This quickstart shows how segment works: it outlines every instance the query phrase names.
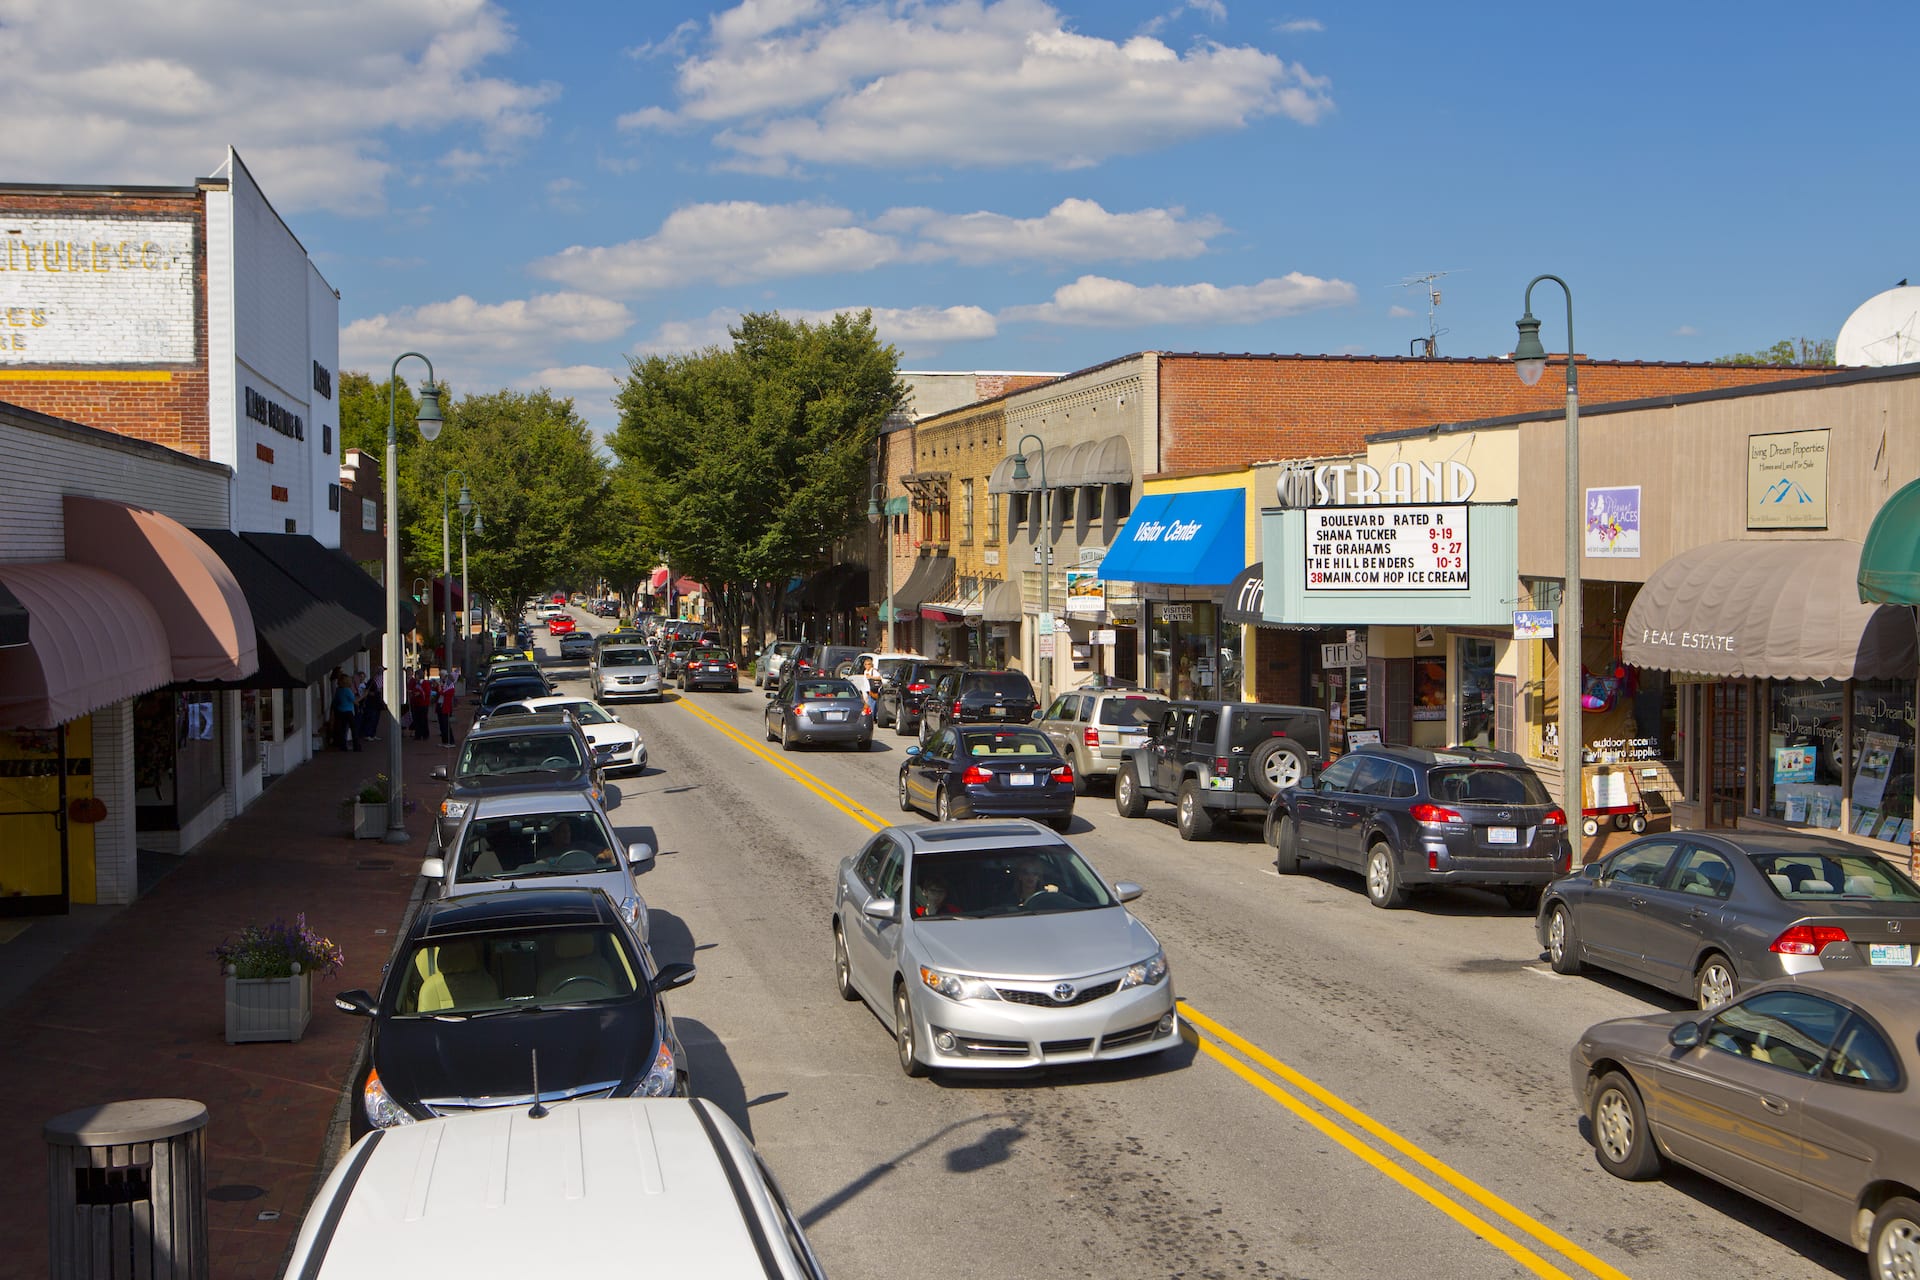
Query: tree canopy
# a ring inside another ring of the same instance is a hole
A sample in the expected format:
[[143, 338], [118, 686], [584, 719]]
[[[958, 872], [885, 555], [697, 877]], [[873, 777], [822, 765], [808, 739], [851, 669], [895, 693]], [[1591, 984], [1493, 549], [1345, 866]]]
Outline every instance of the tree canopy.
[[1748, 353], [1738, 353], [1717, 358], [1711, 363], [1728, 366], [1830, 367], [1835, 365], [1835, 342], [1831, 339], [1812, 339], [1801, 337], [1796, 339], [1784, 339], [1765, 349]]

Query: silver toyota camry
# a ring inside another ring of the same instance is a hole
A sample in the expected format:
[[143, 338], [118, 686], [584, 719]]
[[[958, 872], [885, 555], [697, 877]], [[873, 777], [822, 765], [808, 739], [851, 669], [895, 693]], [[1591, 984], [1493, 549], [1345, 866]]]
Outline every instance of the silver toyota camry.
[[1143, 892], [1135, 883], [1105, 884], [1067, 840], [1031, 821], [913, 825], [885, 829], [840, 865], [833, 921], [838, 988], [844, 1000], [864, 1000], [893, 1027], [901, 1068], [910, 1076], [925, 1075], [929, 1068], [1020, 1068], [1121, 1058], [1160, 1052], [1178, 1043], [1178, 1022], [1167, 960], [1154, 935], [1123, 906]]

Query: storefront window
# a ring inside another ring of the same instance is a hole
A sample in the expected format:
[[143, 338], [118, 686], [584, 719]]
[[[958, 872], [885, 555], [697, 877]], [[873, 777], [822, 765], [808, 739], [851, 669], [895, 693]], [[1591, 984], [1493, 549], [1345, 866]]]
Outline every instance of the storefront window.
[[[1455, 641], [1458, 670], [1459, 728], [1458, 741], [1464, 746], [1495, 747], [1495, 699], [1494, 684], [1497, 657], [1494, 643], [1490, 640], [1463, 638]], [[1419, 708], [1415, 707], [1415, 718], [1419, 718]]]
[[[1150, 614], [1150, 678], [1153, 688], [1176, 698], [1208, 699], [1238, 696], [1238, 654], [1229, 648], [1224, 654], [1219, 633], [1218, 608], [1212, 601], [1170, 601], [1153, 603]], [[1229, 693], [1220, 693], [1224, 677], [1230, 677], [1236, 682]]]
[[1768, 708], [1768, 758], [1762, 775], [1769, 789], [1768, 812], [1774, 818], [1791, 823], [1831, 829], [1840, 826], [1845, 763], [1843, 751], [1843, 685], [1837, 681], [1777, 681], [1770, 688]]
[[1854, 834], [1902, 844], [1907, 844], [1911, 835], [1914, 793], [1915, 706], [1913, 681], [1854, 681], [1853, 686], [1853, 733], [1849, 763], [1852, 773], [1851, 828]]
[[241, 766], [243, 770], [252, 768], [259, 758], [263, 696], [259, 691], [245, 690], [240, 693], [241, 747]]
[[139, 830], [177, 830], [220, 796], [225, 782], [219, 695], [213, 692], [152, 693], [134, 701], [135, 734], [136, 825]]

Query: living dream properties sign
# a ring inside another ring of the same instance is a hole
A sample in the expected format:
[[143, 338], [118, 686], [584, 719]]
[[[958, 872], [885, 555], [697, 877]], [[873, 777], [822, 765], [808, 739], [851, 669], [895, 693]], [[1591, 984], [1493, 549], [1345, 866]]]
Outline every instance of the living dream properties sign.
[[1825, 429], [1748, 436], [1746, 528], [1751, 529], [1827, 529], [1827, 482], [1830, 432]]
[[1584, 554], [1590, 558], [1639, 558], [1641, 549], [1641, 488], [1637, 486], [1589, 487], [1585, 492], [1585, 522]]
[[78, 217], [9, 217], [0, 238], [0, 364], [95, 366], [99, 365], [191, 363], [196, 359], [194, 224], [189, 221]]
[[1468, 508], [1464, 504], [1439, 506], [1353, 506], [1309, 509], [1305, 513], [1305, 589], [1307, 593], [1464, 592], [1470, 590]]

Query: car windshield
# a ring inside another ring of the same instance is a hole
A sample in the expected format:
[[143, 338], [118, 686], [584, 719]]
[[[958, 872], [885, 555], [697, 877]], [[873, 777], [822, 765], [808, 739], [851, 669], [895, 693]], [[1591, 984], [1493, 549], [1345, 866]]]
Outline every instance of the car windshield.
[[543, 733], [510, 733], [468, 737], [455, 775], [461, 779], [542, 772], [565, 772], [581, 769], [583, 762], [574, 734], [557, 730]]
[[598, 815], [585, 808], [565, 812], [478, 818], [468, 823], [462, 836], [454, 878], [461, 883], [495, 880], [574, 875], [616, 868], [620, 865], [613, 837]]
[[555, 705], [553, 709], [566, 712], [579, 722], [585, 724], [603, 724], [617, 722], [617, 718], [593, 702], [587, 701], [576, 701]]
[[521, 678], [512, 678], [497, 681], [489, 685], [484, 696], [482, 705], [490, 710], [506, 702], [522, 700], [531, 697], [546, 696], [547, 690], [543, 681]]
[[1110, 696], [1102, 701], [1096, 719], [1098, 725], [1150, 729], [1159, 722], [1168, 705], [1165, 700], [1141, 695]]
[[1752, 860], [1779, 898], [1796, 901], [1844, 899], [1905, 903], [1920, 902], [1920, 886], [1899, 870], [1878, 856], [1821, 851], [1751, 854]]
[[976, 731], [963, 732], [960, 737], [962, 754], [974, 757], [995, 756], [1031, 756], [1056, 754], [1050, 740], [1037, 730], [1020, 728], [984, 732]]
[[843, 679], [815, 679], [797, 682], [795, 695], [798, 700], [808, 701], [842, 699], [859, 699], [861, 695], [851, 682]]
[[621, 667], [649, 665], [653, 662], [652, 656], [647, 650], [636, 648], [615, 648], [603, 650], [599, 660], [602, 667]]
[[1115, 901], [1093, 870], [1071, 849], [1063, 845], [1038, 847], [916, 854], [910, 862], [906, 890], [915, 920], [959, 919], [1016, 915], [1034, 915], [1106, 908]]
[[1519, 805], [1547, 805], [1552, 802], [1543, 784], [1530, 771], [1495, 766], [1440, 767], [1429, 771], [1429, 790], [1434, 799], [1441, 802]]
[[632, 996], [639, 988], [635, 964], [611, 926], [583, 925], [558, 928], [529, 928], [423, 940], [401, 961], [401, 981], [393, 1013], [399, 1017], [458, 1017], [499, 1011], [620, 999]]

